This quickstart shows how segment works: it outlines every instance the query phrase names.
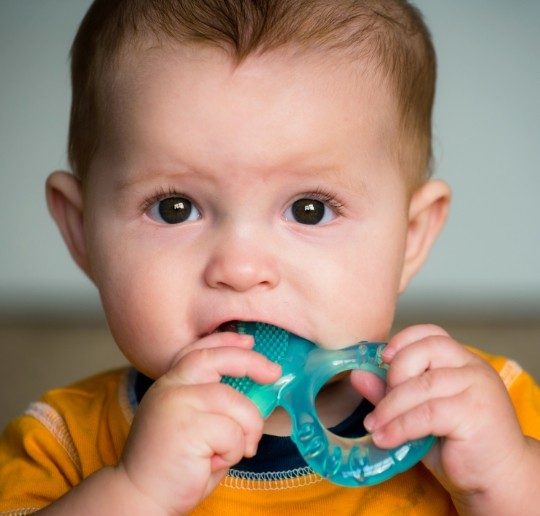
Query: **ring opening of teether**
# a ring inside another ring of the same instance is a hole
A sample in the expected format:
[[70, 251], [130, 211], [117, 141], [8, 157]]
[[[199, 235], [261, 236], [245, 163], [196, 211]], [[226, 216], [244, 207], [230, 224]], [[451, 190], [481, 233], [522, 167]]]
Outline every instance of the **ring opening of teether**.
[[374, 408], [351, 384], [349, 378], [350, 370], [337, 374], [330, 378], [318, 391], [314, 401], [317, 414], [321, 423], [329, 434], [343, 438], [357, 438], [366, 435], [366, 431], [363, 425], [363, 418]]

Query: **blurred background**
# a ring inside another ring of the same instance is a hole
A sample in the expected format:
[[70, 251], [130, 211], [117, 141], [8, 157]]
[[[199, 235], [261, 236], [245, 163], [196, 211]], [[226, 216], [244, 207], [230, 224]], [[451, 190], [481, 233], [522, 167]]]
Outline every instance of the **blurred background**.
[[[423, 12], [433, 34], [439, 62], [439, 78], [434, 120], [436, 175], [450, 183], [455, 194], [450, 219], [426, 266], [400, 301], [396, 329], [412, 323], [431, 322], [444, 325], [456, 338], [491, 352], [508, 354], [540, 380], [540, 102], [538, 96], [540, 89], [540, 4], [537, 0], [510, 2], [496, 0], [471, 2], [467, 0], [424, 0], [415, 2]], [[0, 0], [0, 421], [0, 428], [45, 389], [124, 363], [107, 330], [96, 291], [71, 260], [47, 212], [44, 196], [44, 179], [53, 169], [66, 168], [66, 144], [70, 97], [68, 53], [73, 36], [91, 0]]]

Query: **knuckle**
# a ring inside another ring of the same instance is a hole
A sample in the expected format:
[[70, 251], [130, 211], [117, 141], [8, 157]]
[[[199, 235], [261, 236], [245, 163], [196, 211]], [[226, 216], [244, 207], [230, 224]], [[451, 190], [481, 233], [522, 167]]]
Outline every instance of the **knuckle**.
[[220, 398], [220, 401], [226, 406], [234, 407], [252, 417], [253, 415], [253, 411], [256, 410], [256, 406], [244, 395], [231, 386], [219, 383], [213, 386], [216, 390], [210, 394], [217, 399]]
[[434, 350], [442, 348], [449, 348], [454, 347], [455, 343], [454, 339], [453, 339], [447, 334], [443, 335], [437, 334], [433, 334], [425, 339], [425, 344], [430, 348]]
[[430, 393], [433, 389], [435, 385], [436, 381], [436, 375], [432, 370], [428, 370], [421, 375], [416, 378], [416, 383], [418, 388], [425, 393]]
[[231, 441], [234, 443], [234, 448], [239, 449], [239, 450], [244, 448], [244, 432], [242, 428], [239, 424], [231, 424], [229, 429]]
[[389, 368], [387, 374], [386, 382], [389, 389], [393, 388], [400, 384], [405, 378], [404, 372], [400, 366], [400, 362], [396, 360]]
[[210, 387], [215, 387], [215, 392], [211, 392], [210, 395], [216, 398], [220, 397], [222, 402], [228, 405], [238, 406], [242, 406], [247, 398], [241, 394], [232, 386], [220, 383]]
[[179, 372], [198, 371], [208, 369], [209, 364], [212, 368], [216, 361], [216, 350], [213, 348], [201, 348], [192, 350], [184, 356], [178, 365]]
[[213, 360], [214, 356], [214, 349], [210, 348], [201, 348], [203, 349], [194, 350], [188, 355], [191, 359], [197, 362], [207, 363]]
[[448, 332], [438, 325], [428, 323], [424, 325], [423, 324], [423, 329], [427, 332], [428, 332], [433, 336], [440, 336], [438, 337], [445, 336], [449, 336]]
[[429, 425], [436, 419], [437, 409], [437, 403], [433, 400], [428, 400], [419, 407], [417, 411], [416, 416], [420, 424]]
[[477, 359], [468, 366], [469, 371], [472, 378], [475, 378], [475, 384], [480, 385], [492, 385], [496, 382], [500, 382], [501, 380], [499, 375], [495, 369], [489, 364], [480, 359]]

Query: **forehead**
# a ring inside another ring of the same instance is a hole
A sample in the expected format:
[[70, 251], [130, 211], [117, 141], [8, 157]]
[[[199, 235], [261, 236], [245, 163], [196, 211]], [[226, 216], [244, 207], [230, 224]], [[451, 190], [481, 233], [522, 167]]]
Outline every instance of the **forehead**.
[[128, 158], [144, 166], [146, 159], [165, 161], [181, 158], [200, 170], [212, 161], [224, 169], [243, 169], [272, 170], [288, 162], [329, 162], [345, 155], [372, 153], [381, 157], [383, 148], [388, 155], [388, 143], [394, 139], [397, 128], [397, 112], [394, 100], [388, 89], [376, 74], [360, 63], [353, 63], [321, 55], [295, 55], [274, 52], [266, 55], [250, 57], [239, 66], [235, 66], [225, 53], [215, 49], [174, 45], [169, 47], [151, 47], [124, 57], [114, 79], [109, 96], [102, 151], [111, 156]]

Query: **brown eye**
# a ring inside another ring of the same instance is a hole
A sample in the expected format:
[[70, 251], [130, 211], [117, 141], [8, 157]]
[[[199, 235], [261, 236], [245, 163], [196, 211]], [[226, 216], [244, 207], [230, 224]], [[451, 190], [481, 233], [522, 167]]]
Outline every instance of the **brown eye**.
[[316, 199], [302, 198], [294, 202], [287, 210], [285, 214], [286, 220], [293, 220], [301, 224], [310, 225], [315, 225], [328, 222], [333, 219], [335, 215], [331, 209], [322, 201]]
[[163, 222], [167, 224], [177, 224], [193, 220], [200, 218], [200, 214], [198, 210], [189, 199], [182, 197], [169, 197], [156, 202], [150, 209], [149, 216], [158, 222]]

